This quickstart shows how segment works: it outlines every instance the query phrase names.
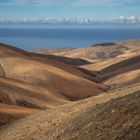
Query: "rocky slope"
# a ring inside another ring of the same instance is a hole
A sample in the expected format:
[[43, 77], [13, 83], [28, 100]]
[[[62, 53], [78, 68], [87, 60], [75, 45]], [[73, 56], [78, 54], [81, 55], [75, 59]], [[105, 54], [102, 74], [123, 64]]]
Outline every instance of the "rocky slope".
[[116, 140], [114, 139], [120, 140], [125, 139], [123, 140], [131, 139], [138, 140], [140, 135], [140, 110], [139, 112], [140, 104], [140, 84], [138, 85], [133, 85], [133, 87], [129, 87], [115, 91], [109, 92], [105, 94], [90, 98], [76, 103], [72, 103], [52, 109], [50, 109], [20, 120], [9, 125], [1, 128], [0, 133], [0, 138], [7, 140], [24, 140], [28, 139], [41, 140], [56, 140], [63, 139], [68, 140], [72, 139], [74, 140], [76, 139], [81, 140], [88, 139], [90, 140], [94, 138], [96, 140], [102, 140], [100, 139], [109, 140], [107, 139]]

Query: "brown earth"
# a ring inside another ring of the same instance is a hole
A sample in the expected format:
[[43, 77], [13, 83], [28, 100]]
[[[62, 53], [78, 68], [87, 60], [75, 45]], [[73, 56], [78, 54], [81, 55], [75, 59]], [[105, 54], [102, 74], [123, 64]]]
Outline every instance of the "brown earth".
[[140, 54], [139, 52], [140, 50], [140, 39], [132, 39], [128, 40], [116, 43], [106, 43], [96, 44], [89, 47], [81, 48], [69, 48], [61, 49], [63, 48], [57, 49], [52, 49], [52, 52], [51, 49], [46, 49], [42, 51], [41, 50], [43, 49], [39, 49], [36, 51], [37, 50], [32, 50], [33, 52], [37, 52], [37, 51], [44, 54], [48, 54], [48, 50], [49, 51], [49, 55], [51, 54], [56, 55], [69, 57], [74, 58], [79, 58], [89, 60], [95, 62], [98, 60], [106, 59], [111, 58], [120, 57], [118, 56], [126, 57], [132, 55]]
[[103, 140], [126, 140], [131, 139], [138, 140], [140, 136], [140, 110], [139, 112], [140, 104], [140, 55], [139, 51], [140, 47], [140, 39], [131, 39], [131, 40], [115, 43], [106, 43], [96, 44], [90, 47], [74, 49], [70, 48], [64, 49], [47, 49], [43, 50], [43, 53], [48, 52], [45, 54], [40, 54], [42, 51], [38, 50], [40, 53], [29, 52], [4, 44], [0, 44], [0, 140], [57, 140], [61, 139], [68, 140], [72, 139], [77, 140], [88, 139]]
[[[0, 44], [0, 103], [10, 105], [15, 105], [19, 107], [23, 107], [33, 109], [46, 109], [51, 107], [60, 105], [65, 104], [69, 102], [74, 101], [93, 96], [97, 95], [104, 91], [108, 90], [108, 87], [101, 84], [95, 82], [94, 75], [89, 72], [80, 69], [75, 66], [66, 64], [62, 62], [50, 58], [46, 55], [32, 53], [10, 46], [4, 44]], [[2, 117], [3, 119], [3, 114]], [[13, 118], [15, 117], [10, 117]]]
[[140, 105], [140, 84], [136, 85], [133, 85], [133, 87], [122, 88], [122, 89], [110, 92], [84, 100], [80, 101], [76, 103], [72, 103], [52, 109], [49, 109], [26, 118], [15, 122], [1, 128], [0, 133], [0, 137], [6, 140], [25, 140], [29, 139], [40, 140], [58, 140], [62, 139], [69, 140], [71, 139], [76, 140], [92, 139], [99, 140], [103, 139], [106, 140], [110, 139], [115, 140], [115, 139], [120, 140], [124, 139], [125, 140], [131, 139], [138, 140], [140, 135], [140, 109], [139, 111]]

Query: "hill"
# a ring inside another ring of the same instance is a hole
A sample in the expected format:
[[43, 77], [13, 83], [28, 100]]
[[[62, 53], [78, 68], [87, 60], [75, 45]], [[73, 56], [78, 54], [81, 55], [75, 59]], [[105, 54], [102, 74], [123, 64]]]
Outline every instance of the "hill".
[[[58, 56], [58, 61], [56, 61], [57, 57], [50, 56], [33, 53], [28, 52], [5, 44], [0, 44], [0, 103], [2, 104], [1, 109], [5, 104], [10, 108], [10, 104], [13, 111], [15, 107], [23, 110], [23, 114], [25, 116], [24, 110], [30, 110], [31, 114], [36, 109], [40, 110], [49, 108], [55, 106], [61, 105], [70, 102], [97, 95], [104, 91], [105, 91], [109, 88], [103, 85], [96, 82], [92, 73], [92, 75], [88, 73], [80, 69], [75, 66], [61, 62], [60, 62]], [[16, 116], [14, 117], [10, 115], [14, 115], [9, 112], [8, 116], [11, 116], [15, 121]], [[12, 119], [9, 119], [10, 117], [7, 117], [7, 122]], [[2, 120], [3, 116], [0, 116], [0, 119]], [[1, 110], [0, 113], [4, 114]], [[4, 121], [0, 121], [1, 124]], [[18, 115], [21, 116], [22, 118], [22, 115]]]
[[[140, 58], [140, 55], [133, 57], [130, 58], [119, 62], [107, 67], [107, 68], [102, 69], [100, 72], [103, 74], [102, 79], [104, 80], [112, 78], [115, 76], [117, 76], [121, 74], [127, 73], [128, 75], [128, 72], [135, 74], [135, 70], [139, 70], [140, 68], [140, 60], [139, 62]], [[126, 77], [127, 79], [127, 76]]]
[[[129, 57], [130, 55], [134, 55], [139, 54], [140, 46], [140, 39], [129, 39], [131, 40], [127, 40], [120, 42], [116, 43], [110, 42], [105, 43], [95, 44], [89, 47], [81, 48], [74, 48], [68, 49], [70, 48], [60, 49], [53, 49], [50, 51], [51, 49], [46, 49], [42, 51], [41, 50], [43, 49], [38, 49], [38, 52], [45, 54], [48, 54], [48, 50], [50, 55], [51, 54], [56, 55], [69, 57], [74, 58], [79, 58], [84, 59], [95, 62], [97, 61], [97, 59], [99, 60], [118, 57], [120, 56], [123, 57]], [[37, 52], [36, 50], [35, 52]], [[56, 51], [53, 51], [54, 50]]]
[[47, 54], [43, 54], [32, 52], [28, 52], [24, 50], [16, 48], [12, 46], [4, 44], [0, 44], [0, 140], [57, 140], [61, 139], [68, 140], [83, 140], [87, 139], [104, 140], [126, 140], [130, 139], [139, 140], [140, 134], [140, 110], [139, 112], [140, 104], [140, 66], [139, 39], [131, 40], [115, 43], [106, 43], [96, 44], [90, 47], [73, 49], [59, 49], [49, 50]]
[[81, 101], [76, 103], [72, 103], [52, 109], [47, 110], [18, 121], [10, 125], [3, 127], [0, 132], [0, 137], [6, 140], [11, 139], [9, 140], [21, 139], [19, 140], [31, 139], [38, 140], [38, 139], [42, 140], [49, 139], [47, 140], [63, 139], [67, 140], [72, 139], [74, 140], [91, 139], [101, 140], [102, 139], [106, 140], [111, 139], [132, 139], [139, 140], [140, 123], [139, 119], [140, 115], [139, 106], [140, 108], [140, 85], [133, 85], [133, 87], [129, 87], [122, 89], [119, 91], [115, 91], [104, 94]]

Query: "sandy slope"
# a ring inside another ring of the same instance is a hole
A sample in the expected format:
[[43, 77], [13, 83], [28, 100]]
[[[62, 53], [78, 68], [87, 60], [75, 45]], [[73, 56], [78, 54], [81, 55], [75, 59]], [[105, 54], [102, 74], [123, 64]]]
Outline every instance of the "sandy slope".
[[[0, 93], [1, 91], [0, 97], [1, 97], [0, 101], [4, 103], [11, 104], [18, 104], [18, 102], [20, 106], [24, 106], [38, 108], [44, 108], [50, 105], [58, 105], [62, 104], [67, 103], [66, 98], [62, 95], [61, 95], [54, 91], [53, 90], [37, 86], [34, 86], [31, 84], [24, 82], [11, 79], [4, 78], [0, 78]], [[23, 105], [22, 103], [23, 100]]]
[[[5, 49], [4, 46], [0, 50], [5, 54], [7, 53], [8, 57], [2, 57], [0, 60], [1, 67], [3, 70], [7, 78], [9, 78], [22, 81], [33, 84], [33, 85], [37, 86], [48, 87], [57, 91], [61, 94], [64, 95], [71, 100], [74, 100], [87, 97], [98, 94], [103, 88], [104, 90], [104, 86], [98, 84], [86, 78], [86, 74], [83, 73], [75, 67], [68, 65], [67, 65], [63, 63], [57, 64], [51, 60], [45, 58], [42, 60], [43, 58], [37, 59], [35, 58], [39, 58], [39, 56], [34, 54], [34, 55], [21, 50], [17, 51], [17, 55], [14, 48], [13, 51], [11, 47], [8, 48], [7, 45]], [[14, 58], [12, 55], [11, 57], [11, 52], [9, 54], [9, 50], [11, 51], [11, 50], [15, 53]], [[19, 56], [19, 53], [21, 53], [21, 56]], [[25, 57], [22, 56], [25, 55]], [[87, 92], [87, 94], [84, 93]]]
[[[60, 94], [60, 92], [72, 100], [75, 100], [75, 98], [79, 98], [83, 98], [87, 96], [90, 96], [98, 94], [103, 87], [97, 84], [82, 77], [75, 75], [64, 70], [63, 69], [52, 66], [46, 63], [39, 62], [29, 58], [21, 58], [10, 57], [2, 59], [1, 60], [1, 64], [5, 72], [6, 76], [6, 77], [19, 80], [26, 82], [31, 83], [36, 86], [37, 85], [45, 87], [49, 87], [53, 89], [58, 91]], [[85, 96], [85, 92], [88, 91], [88, 92]], [[81, 93], [81, 97], [80, 96]]]
[[81, 58], [94, 59], [92, 60], [99, 58], [107, 58], [114, 57], [118, 55], [123, 53], [124, 50], [126, 50], [126, 48], [122, 46], [115, 45], [107, 46], [102, 46], [98, 45], [93, 47], [91, 46], [92, 47], [80, 48], [76, 49], [66, 52], [55, 53], [55, 55], [59, 55], [71, 57], [77, 58]]
[[[140, 82], [139, 79], [140, 79], [139, 74], [140, 76], [139, 70], [140, 72], [140, 55], [136, 55], [128, 58], [122, 59], [115, 58], [98, 62], [94, 64], [90, 65], [84, 65], [83, 67], [92, 71], [93, 70], [93, 66], [96, 70], [99, 70], [100, 74], [97, 78], [98, 78], [100, 82], [104, 83], [105, 85], [109, 85], [113, 88], [123, 87], [129, 85]], [[94, 78], [96, 79], [96, 77]]]
[[50, 49], [48, 49], [41, 51], [41, 49], [38, 49], [38, 52], [44, 53], [44, 54], [49, 52], [49, 54], [57, 55], [61, 56], [65, 56], [73, 58], [77, 58], [88, 59], [94, 61], [96, 60], [94, 59], [104, 59], [113, 58], [119, 56], [126, 57], [124, 56], [128, 54], [129, 51], [129, 55], [131, 55], [140, 54], [139, 52], [140, 48], [140, 39], [129, 39], [131, 40], [126, 40], [121, 42], [115, 43], [103, 43], [94, 45], [89, 47], [73, 49], [55, 49], [54, 52], [52, 48], [52, 52]]
[[[140, 124], [139, 120], [140, 114], [139, 110], [140, 104], [140, 83], [126, 88], [123, 88], [119, 90], [115, 90], [111, 92], [94, 97], [75, 103], [71, 103], [64, 106], [61, 106], [54, 109], [50, 109], [18, 121], [10, 125], [3, 127], [0, 132], [0, 137], [6, 140], [19, 140], [32, 139], [42, 140], [49, 139], [47, 140], [63, 139], [67, 140], [72, 139], [89, 139], [93, 138], [99, 140], [104, 138], [105, 139], [129, 139], [133, 138], [138, 140], [139, 136], [139, 129]], [[130, 126], [131, 123], [131, 128]]]
[[126, 40], [119, 43], [122, 45], [127, 46], [127, 47], [133, 49], [137, 49], [135, 50], [139, 49], [140, 45], [140, 39], [128, 39], [130, 40]]
[[[71, 49], [61, 50], [57, 49], [53, 51], [49, 50], [50, 52], [60, 56], [47, 55], [28, 52], [8, 45], [0, 44], [0, 126], [0, 140], [26, 140], [30, 139], [43, 140], [49, 139], [47, 140], [63, 139], [67, 140], [74, 139], [80, 140], [89, 139], [101, 140], [102, 139], [108, 140], [109, 139], [125, 140], [132, 139], [138, 140], [140, 132], [140, 114], [139, 110], [140, 106], [140, 56], [139, 52], [140, 40], [129, 40], [116, 44], [112, 43], [106, 44], [100, 44], [86, 48]], [[73, 57], [72, 58], [64, 57], [65, 56]]]
[[138, 55], [127, 59], [114, 64], [108, 67], [101, 70], [100, 72], [103, 74], [102, 79], [105, 80], [109, 79], [113, 77], [127, 72], [131, 72], [131, 71], [140, 69], [140, 55]]
[[[64, 104], [73, 101], [97, 95], [104, 91], [108, 89], [108, 86], [104, 86], [95, 82], [94, 77], [95, 75], [87, 71], [82, 71], [84, 70], [71, 65], [66, 64], [60, 61], [56, 61], [55, 59], [49, 56], [27, 52], [23, 50], [11, 46], [0, 44], [0, 102], [4, 104], [13, 105], [20, 107], [24, 107], [32, 109], [43, 109]], [[9, 117], [4, 120], [8, 122]], [[13, 120], [17, 117], [11, 117]], [[0, 119], [4, 118], [0, 115]], [[77, 59], [76, 62], [77, 64]]]
[[5, 104], [1, 104], [0, 102], [0, 126], [14, 121], [15, 120], [17, 120], [24, 117], [32, 114], [35, 113], [39, 112], [41, 110], [29, 108], [25, 107], [27, 108], [23, 107], [20, 107], [16, 105], [13, 105], [9, 104], [11, 105]]
[[140, 69], [136, 70], [134, 70], [120, 74], [114, 77], [110, 78], [103, 83], [109, 85], [110, 85], [114, 88], [123, 87], [127, 85], [130, 85], [136, 83], [140, 83]]
[[0, 58], [3, 57], [7, 57], [12, 56], [15, 57], [13, 56], [26, 57], [27, 55], [28, 54], [24, 51], [15, 47], [8, 45], [0, 43]]
[[101, 71], [103, 69], [104, 69], [112, 65], [122, 61], [126, 59], [127, 59], [127, 57], [125, 58], [120, 58], [116, 57], [118, 58], [111, 58], [100, 60], [96, 62], [94, 62], [90, 64], [83, 65], [80, 67], [82, 67], [89, 70], [94, 71], [92, 70]]

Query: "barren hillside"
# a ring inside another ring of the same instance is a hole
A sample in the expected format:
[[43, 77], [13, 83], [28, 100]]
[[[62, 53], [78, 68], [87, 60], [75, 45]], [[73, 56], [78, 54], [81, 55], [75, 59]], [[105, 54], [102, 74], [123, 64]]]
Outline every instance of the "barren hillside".
[[129, 87], [115, 91], [110, 92], [105, 94], [94, 97], [75, 103], [71, 103], [64, 106], [61, 106], [54, 109], [50, 109], [18, 121], [5, 127], [1, 128], [0, 137], [6, 140], [16, 140], [14, 139], [21, 140], [31, 139], [38, 140], [46, 140], [46, 139], [50, 140], [65, 139], [65, 140], [74, 139], [82, 140], [87, 139], [91, 140], [93, 138], [97, 140], [106, 139], [104, 140], [113, 139], [111, 140], [120, 139], [118, 140], [125, 139], [132, 139], [139, 140], [140, 123], [139, 119], [140, 117], [140, 113], [139, 109], [140, 105], [140, 85], [134, 85], [133, 87]]
[[[97, 95], [104, 91], [108, 90], [108, 86], [105, 86], [96, 82], [94, 78], [94, 74], [90, 74], [81, 70], [75, 66], [66, 64], [62, 62], [54, 60], [53, 57], [48, 57], [47, 55], [43, 55], [34, 53], [30, 53], [20, 49], [10, 46], [4, 44], [0, 44], [0, 102], [3, 104], [20, 107], [24, 107], [25, 107], [27, 111], [29, 107], [29, 109], [44, 109], [74, 101], [93, 96]], [[23, 113], [25, 109], [23, 108]], [[14, 121], [14, 117], [12, 117]], [[8, 117], [7, 120], [8, 123]]]
[[[63, 140], [94, 140], [139, 140], [140, 136], [140, 67], [140, 55], [139, 51], [140, 47], [140, 41], [138, 38], [118, 43], [106, 43], [96, 44], [90, 47], [74, 49], [47, 49], [47, 54], [42, 54], [41, 49], [37, 52], [29, 52], [4, 44], [0, 44], [0, 140]], [[46, 48], [43, 52], [45, 53]]]
[[[105, 43], [95, 44], [89, 47], [82, 48], [64, 49], [52, 49], [52, 52], [51, 49], [46, 49], [42, 51], [41, 50], [43, 49], [39, 49], [36, 51], [33, 50], [33, 52], [37, 52], [37, 51], [44, 54], [48, 54], [48, 50], [50, 55], [51, 54], [56, 55], [69, 57], [74, 58], [80, 58], [88, 60], [97, 61], [96, 59], [100, 59], [99, 60], [117, 57], [121, 56], [124, 57], [130, 57], [128, 56], [133, 55], [140, 54], [138, 51], [140, 50], [140, 39], [129, 39], [131, 40], [126, 40], [121, 42], [115, 43]], [[56, 51], [53, 51], [54, 50]]]

